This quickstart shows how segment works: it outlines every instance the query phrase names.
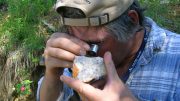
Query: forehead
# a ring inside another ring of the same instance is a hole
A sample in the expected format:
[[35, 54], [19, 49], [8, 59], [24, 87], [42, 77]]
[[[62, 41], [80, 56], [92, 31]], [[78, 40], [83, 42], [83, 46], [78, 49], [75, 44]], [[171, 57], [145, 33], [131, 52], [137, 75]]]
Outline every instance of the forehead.
[[106, 31], [106, 28], [102, 26], [68, 26], [68, 31], [71, 33], [75, 33], [73, 32], [80, 33], [97, 33]]
[[94, 26], [88, 27], [81, 27], [73, 26], [69, 26], [69, 34], [78, 38], [87, 42], [91, 42], [94, 43], [94, 42], [96, 43], [104, 41], [108, 38], [109, 40], [109, 37], [112, 37], [116, 39], [116, 37], [111, 32], [106, 29], [107, 28], [103, 26], [95, 27], [96, 26], [92, 27]]

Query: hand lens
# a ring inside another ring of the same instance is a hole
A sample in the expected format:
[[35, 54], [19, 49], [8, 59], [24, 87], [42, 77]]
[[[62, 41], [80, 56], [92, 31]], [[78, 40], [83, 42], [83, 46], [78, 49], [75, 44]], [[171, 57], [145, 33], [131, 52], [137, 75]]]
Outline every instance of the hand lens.
[[97, 56], [97, 53], [99, 48], [97, 44], [92, 44], [90, 45], [90, 49], [91, 50], [87, 51], [87, 56], [94, 57], [92, 56]]

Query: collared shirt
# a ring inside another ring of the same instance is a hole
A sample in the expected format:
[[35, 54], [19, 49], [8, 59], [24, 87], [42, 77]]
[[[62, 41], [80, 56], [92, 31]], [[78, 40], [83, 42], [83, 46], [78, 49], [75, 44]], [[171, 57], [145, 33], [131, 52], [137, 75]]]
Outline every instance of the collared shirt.
[[[158, 26], [152, 19], [148, 18], [146, 18], [146, 22], [150, 25], [151, 28], [145, 48], [138, 61], [135, 68], [134, 68], [125, 84], [126, 84], [135, 97], [143, 101], [179, 101], [180, 99], [180, 35], [177, 34], [169, 31]], [[66, 85], [64, 84], [63, 94], [59, 97], [59, 101], [68, 101], [69, 99], [73, 94], [73, 90]], [[38, 84], [38, 89], [37, 96], [39, 99], [39, 90], [42, 80], [43, 79], [41, 79]], [[71, 76], [71, 74], [67, 69], [64, 70], [64, 75]]]

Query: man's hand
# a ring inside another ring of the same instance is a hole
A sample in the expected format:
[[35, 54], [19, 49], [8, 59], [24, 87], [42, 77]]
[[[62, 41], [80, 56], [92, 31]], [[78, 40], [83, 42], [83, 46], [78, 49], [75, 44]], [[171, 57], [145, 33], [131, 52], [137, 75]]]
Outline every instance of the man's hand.
[[112, 60], [111, 54], [110, 52], [106, 52], [104, 56], [104, 59], [107, 72], [107, 81], [103, 89], [94, 88], [94, 87], [88, 84], [82, 82], [78, 80], [72, 79], [74, 78], [67, 77], [62, 75], [60, 78], [61, 80], [75, 90], [79, 93], [82, 99], [82, 100], [89, 101], [135, 101], [137, 100], [130, 92], [119, 78], [115, 68], [114, 64]]
[[[81, 40], [72, 36], [67, 35], [69, 34], [63, 33], [54, 33], [47, 42], [45, 52], [44, 50], [45, 59], [46, 71], [50, 71], [48, 72], [54, 71], [58, 71], [53, 69], [59, 67], [63, 68], [68, 67], [68, 68], [72, 67], [72, 61], [73, 61], [75, 56], [78, 55], [85, 55], [87, 50], [89, 49], [89, 45]], [[52, 74], [54, 74], [53, 72]]]
[[60, 95], [63, 88], [63, 84], [62, 83], [59, 79], [59, 75], [63, 73], [63, 69], [67, 67], [69, 68], [72, 67], [72, 63], [76, 55], [85, 55], [89, 47], [87, 43], [83, 42], [83, 41], [76, 38], [65, 33], [54, 33], [47, 42], [45, 52], [44, 50], [45, 62], [46, 69], [44, 78], [41, 86], [40, 93], [40, 100], [43, 101], [56, 101], [59, 95]]

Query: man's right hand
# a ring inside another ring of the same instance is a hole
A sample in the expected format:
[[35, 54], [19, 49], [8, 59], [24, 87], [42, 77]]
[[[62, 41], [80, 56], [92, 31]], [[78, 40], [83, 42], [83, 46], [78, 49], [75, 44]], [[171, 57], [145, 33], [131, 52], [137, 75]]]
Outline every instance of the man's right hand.
[[65, 33], [54, 33], [47, 42], [45, 52], [44, 50], [45, 62], [46, 69], [44, 78], [41, 85], [40, 92], [40, 101], [56, 101], [59, 95], [60, 95], [63, 88], [63, 84], [62, 83], [59, 79], [60, 76], [63, 72], [63, 68], [71, 68], [74, 60], [75, 56], [80, 55], [85, 55], [87, 50], [89, 49], [89, 45], [81, 40], [78, 39]]
[[54, 33], [47, 42], [45, 52], [44, 50], [45, 62], [46, 68], [46, 72], [54, 73], [58, 73], [56, 71], [60, 70], [58, 69], [68, 68], [72, 67], [72, 63], [75, 57], [75, 56], [80, 55], [85, 55], [87, 50], [90, 48], [88, 44], [83, 41], [79, 39], [69, 35], [65, 33]]

